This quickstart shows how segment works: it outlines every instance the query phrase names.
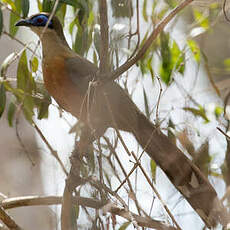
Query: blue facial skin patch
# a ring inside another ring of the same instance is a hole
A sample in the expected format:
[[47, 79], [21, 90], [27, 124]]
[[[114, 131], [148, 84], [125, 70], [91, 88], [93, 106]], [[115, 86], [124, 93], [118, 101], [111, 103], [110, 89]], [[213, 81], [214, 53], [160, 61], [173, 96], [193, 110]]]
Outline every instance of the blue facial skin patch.
[[[35, 16], [28, 21], [31, 25], [41, 27], [45, 27], [46, 24], [48, 20], [48, 17], [45, 15], [42, 14], [40, 15]], [[53, 28], [52, 20], [51, 22], [50, 20], [48, 27], [49, 28]]]

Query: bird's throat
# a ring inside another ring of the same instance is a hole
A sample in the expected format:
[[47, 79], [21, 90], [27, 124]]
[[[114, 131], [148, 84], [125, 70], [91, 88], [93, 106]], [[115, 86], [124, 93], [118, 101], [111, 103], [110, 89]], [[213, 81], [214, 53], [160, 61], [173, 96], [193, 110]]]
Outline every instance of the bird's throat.
[[42, 37], [41, 36], [42, 48], [43, 58], [43, 62], [46, 62], [46, 60], [49, 60], [57, 56], [73, 56], [73, 52], [69, 47], [66, 41], [61, 39], [55, 33], [49, 32], [51, 33], [44, 33]]

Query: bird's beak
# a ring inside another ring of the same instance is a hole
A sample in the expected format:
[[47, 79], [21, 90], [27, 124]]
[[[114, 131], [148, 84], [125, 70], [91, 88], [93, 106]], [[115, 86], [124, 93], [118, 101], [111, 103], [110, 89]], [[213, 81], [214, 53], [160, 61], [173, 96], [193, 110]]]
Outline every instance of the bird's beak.
[[31, 26], [31, 24], [29, 20], [27, 19], [22, 19], [18, 21], [15, 25], [16, 26], [27, 26], [27, 27]]

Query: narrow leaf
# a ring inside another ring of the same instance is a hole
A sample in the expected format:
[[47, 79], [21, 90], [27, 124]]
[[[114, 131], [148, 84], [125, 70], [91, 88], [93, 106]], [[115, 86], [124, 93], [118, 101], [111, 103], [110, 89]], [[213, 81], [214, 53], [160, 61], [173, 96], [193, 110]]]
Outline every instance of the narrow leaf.
[[145, 91], [144, 86], [143, 88], [144, 102], [145, 107], [145, 111], [147, 118], [151, 118], [150, 117], [149, 105], [147, 95]]
[[0, 8], [0, 36], [1, 36], [3, 28], [3, 17], [1, 7]]
[[0, 86], [0, 117], [1, 117], [4, 111], [6, 103], [6, 92], [4, 84], [2, 83]]
[[9, 104], [7, 116], [8, 120], [8, 123], [11, 128], [13, 125], [13, 121], [16, 109], [15, 103], [13, 102], [12, 102]]
[[64, 4], [70, 5], [74, 7], [78, 6], [77, 5], [77, 1], [75, 0], [60, 0], [61, 3], [66, 3]]
[[217, 106], [215, 109], [215, 114], [217, 118], [221, 115], [224, 111], [223, 107]]
[[7, 77], [5, 76], [8, 68], [9, 66], [15, 58], [16, 54], [14, 51], [13, 53], [12, 53], [6, 57], [4, 61], [2, 63], [0, 72], [0, 76], [3, 78]]
[[205, 121], [205, 122], [209, 122], [209, 120], [206, 115], [204, 108], [200, 106], [199, 109], [198, 109], [187, 107], [182, 108], [186, 111], [187, 111], [191, 112], [194, 116], [198, 116], [203, 118]]
[[28, 85], [28, 81], [29, 71], [27, 65], [27, 60], [26, 51], [24, 51], [21, 56], [19, 60], [19, 61], [17, 69], [17, 88], [19, 88], [23, 90], [27, 89], [26, 88], [27, 83]]
[[50, 0], [43, 0], [42, 5], [42, 11], [45, 12], [51, 12], [52, 8], [52, 1]]
[[2, 2], [8, 5], [9, 5], [12, 10], [12, 11], [16, 11], [16, 7], [14, 1], [12, 0], [2, 0]]
[[31, 62], [31, 67], [33, 72], [35, 72], [39, 69], [38, 68], [39, 63], [37, 58], [35, 56]]
[[148, 21], [147, 12], [147, 0], [144, 0], [143, 5], [142, 13], [143, 17], [146, 22]]
[[21, 0], [21, 5], [23, 18], [26, 18], [28, 16], [30, 4], [29, 0]]
[[10, 14], [10, 20], [9, 27], [9, 31], [12, 36], [15, 36], [17, 31], [18, 31], [18, 28], [20, 27], [16, 27], [15, 24], [20, 18], [19, 16], [21, 12], [21, 0], [15, 0], [14, 5], [15, 3], [15, 10], [13, 10]]
[[156, 169], [157, 165], [156, 165], [155, 161], [151, 160], [150, 162], [151, 172], [152, 178], [155, 183], [156, 177]]
[[123, 223], [119, 229], [120, 230], [126, 230], [127, 228], [130, 224], [130, 222], [125, 222], [124, 225]]
[[20, 18], [18, 16], [11, 12], [10, 15], [10, 25], [9, 23], [10, 27], [9, 30], [10, 34], [14, 37], [15, 36], [17, 32], [19, 27], [16, 27], [15, 24]]
[[194, 58], [196, 61], [197, 62], [199, 63], [200, 61], [200, 55], [201, 57], [200, 52], [200, 50], [197, 44], [194, 40], [187, 40], [187, 43], [190, 49], [193, 54]]

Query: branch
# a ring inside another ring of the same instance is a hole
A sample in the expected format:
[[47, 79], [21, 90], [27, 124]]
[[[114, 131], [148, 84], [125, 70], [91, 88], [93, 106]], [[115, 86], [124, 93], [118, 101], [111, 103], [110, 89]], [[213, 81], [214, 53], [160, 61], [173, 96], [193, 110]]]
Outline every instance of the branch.
[[38, 133], [41, 138], [50, 151], [52, 156], [57, 160], [60, 165], [62, 169], [66, 176], [67, 174], [68, 176], [68, 173], [63, 163], [59, 157], [57, 151], [54, 150], [48, 141], [45, 137], [42, 132], [36, 124], [34, 121], [33, 124], [32, 124], [35, 129]]
[[101, 76], [101, 81], [104, 83], [114, 80], [117, 78], [131, 67], [141, 59], [144, 55], [152, 43], [163, 30], [165, 27], [177, 14], [194, 0], [185, 0], [179, 5], [170, 12], [166, 17], [161, 20], [149, 37], [143, 45], [141, 49], [139, 51], [134, 57], [130, 59], [117, 69], [110, 74], [109, 77], [105, 75]]
[[[29, 206], [52, 205], [58, 205], [62, 203], [62, 197], [60, 196], [25, 196], [23, 197], [7, 198], [3, 200], [0, 204], [5, 209], [9, 209], [13, 208]], [[96, 209], [101, 209], [102, 207], [104, 212], [110, 212], [111, 214], [120, 216], [130, 221], [131, 221], [130, 216], [130, 211], [126, 211], [124, 208], [120, 208], [118, 207], [113, 203], [107, 200], [108, 201], [101, 201], [96, 199], [81, 197], [74, 197], [73, 200], [73, 204], [78, 205], [84, 206]], [[133, 217], [138, 224], [138, 225], [142, 227], [155, 228], [161, 230], [176, 230], [176, 228], [169, 226], [165, 224], [160, 221], [154, 220], [149, 217], [144, 217], [131, 213]]]
[[102, 74], [106, 74], [108, 71], [108, 59], [109, 61], [108, 54], [109, 43], [108, 32], [108, 26], [107, 7], [107, 0], [100, 0], [99, 3], [100, 21], [100, 31], [101, 35], [100, 54], [100, 73]]
[[[5, 199], [0, 202], [1, 206], [5, 209], [10, 209], [20, 207], [31, 206], [50, 205], [58, 205], [62, 203], [62, 197], [60, 196], [21, 196], [23, 197], [7, 198]], [[96, 209], [99, 209], [103, 207], [107, 202], [108, 201], [100, 201], [96, 199], [81, 197], [74, 197], [73, 200], [74, 204], [79, 205], [80, 205]]]
[[22, 230], [22, 228], [18, 226], [14, 220], [8, 215], [2, 207], [0, 207], [0, 220], [11, 230]]
[[[75, 216], [75, 211], [73, 207], [73, 203], [74, 199], [73, 194], [74, 190], [79, 186], [85, 183], [85, 182], [80, 176], [80, 170], [82, 162], [81, 162], [80, 158], [80, 154], [77, 150], [77, 148], [75, 148], [75, 149], [72, 153], [70, 160], [71, 160], [71, 168], [65, 183], [65, 186], [62, 199], [61, 218], [61, 229], [64, 230], [73, 230], [77, 229], [76, 223], [77, 222], [72, 220], [77, 218]], [[81, 136], [80, 141], [83, 140]]]

